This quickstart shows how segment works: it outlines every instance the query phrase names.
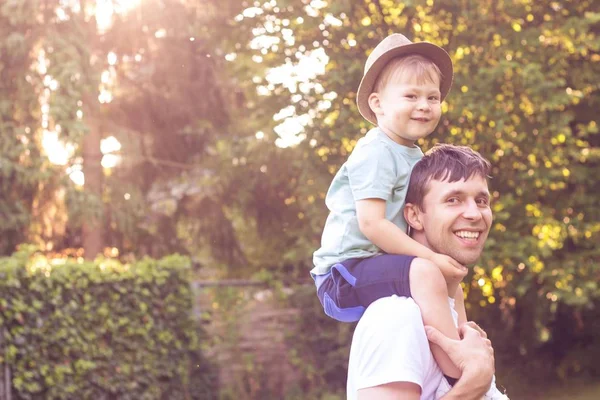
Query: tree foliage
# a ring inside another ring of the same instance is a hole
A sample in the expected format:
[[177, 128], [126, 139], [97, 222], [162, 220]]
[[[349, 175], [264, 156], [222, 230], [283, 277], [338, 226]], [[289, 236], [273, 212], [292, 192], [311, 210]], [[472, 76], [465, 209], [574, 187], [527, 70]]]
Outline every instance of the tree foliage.
[[[190, 252], [201, 240], [196, 237], [222, 244], [214, 248], [218, 258], [233, 264], [243, 257], [235, 249], [230, 223], [218, 206], [221, 200], [215, 196], [215, 137], [229, 137], [229, 105], [238, 89], [219, 72], [224, 62], [219, 41], [213, 37], [213, 29], [226, 29], [228, 20], [242, 6], [234, 2], [205, 2], [202, 7], [183, 1], [145, 1], [136, 8], [114, 15], [112, 24], [98, 23], [102, 2], [88, 1], [66, 2], [55, 1], [41, 2], [17, 1], [4, 4], [2, 9], [7, 21], [6, 57], [2, 64], [5, 77], [6, 104], [5, 157], [13, 163], [1, 170], [6, 176], [6, 204], [3, 208], [6, 219], [3, 229], [13, 233], [3, 252], [10, 253], [18, 242], [28, 240], [59, 248], [81, 246], [81, 225], [93, 218], [103, 218], [105, 245], [140, 254], [162, 255], [177, 251]], [[85, 155], [85, 141], [98, 129], [102, 137], [116, 136], [123, 148], [116, 153], [124, 160], [118, 167], [106, 169], [99, 194], [74, 184], [67, 177], [74, 170], [80, 170], [85, 157], [88, 165], [100, 164], [99, 142], [92, 154]], [[56, 133], [60, 142], [72, 149], [65, 169], [49, 163], [42, 142], [47, 131]], [[23, 134], [12, 133], [10, 129], [23, 130]], [[186, 216], [193, 213], [197, 218], [192, 221]], [[55, 208], [45, 211], [46, 202]], [[11, 181], [10, 175], [24, 173]], [[212, 246], [204, 245], [210, 255]]]
[[35, 23], [28, 18], [35, 6], [34, 2], [19, 4], [3, 3], [0, 7], [0, 89], [0, 167], [0, 217], [2, 221], [0, 228], [0, 254], [10, 252], [17, 244], [26, 239], [26, 233], [31, 222], [38, 185], [42, 185], [49, 180], [48, 171], [49, 166], [40, 155], [40, 145], [36, 138], [38, 127], [37, 122], [40, 114], [37, 98], [43, 84], [30, 70], [31, 62], [30, 53], [36, 44], [36, 39], [39, 33]]
[[[563, 375], [589, 368], [594, 358], [562, 357], [577, 346], [590, 350], [597, 340], [592, 332], [593, 322], [583, 316], [597, 315], [599, 240], [600, 218], [596, 204], [600, 147], [595, 110], [600, 104], [597, 76], [600, 71], [600, 12], [592, 2], [464, 1], [414, 1], [402, 3], [366, 0], [361, 2], [317, 2], [295, 1], [278, 2], [242, 19], [240, 24], [260, 31], [274, 43], [263, 50], [248, 47], [239, 52], [246, 57], [262, 57], [263, 64], [269, 68], [288, 63], [302, 66], [302, 58], [323, 50], [328, 58], [324, 73], [298, 85], [261, 81], [268, 92], [260, 102], [275, 111], [291, 103], [293, 117], [309, 116], [303, 130], [306, 139], [288, 151], [288, 161], [298, 163], [295, 173], [284, 178], [297, 184], [278, 201], [286, 203], [289, 211], [283, 221], [291, 226], [296, 265], [302, 265], [316, 247], [326, 214], [323, 199], [332, 176], [370, 126], [358, 114], [354, 100], [367, 55], [384, 36], [399, 31], [416, 41], [427, 40], [443, 46], [456, 64], [453, 88], [443, 107], [445, 113], [436, 132], [419, 144], [426, 150], [438, 141], [473, 146], [494, 164], [492, 184], [495, 221], [484, 257], [474, 268], [466, 285], [470, 317], [493, 329], [495, 339], [512, 354], [525, 355], [539, 347], [549, 348]], [[270, 182], [278, 182], [280, 170], [268, 172]]]

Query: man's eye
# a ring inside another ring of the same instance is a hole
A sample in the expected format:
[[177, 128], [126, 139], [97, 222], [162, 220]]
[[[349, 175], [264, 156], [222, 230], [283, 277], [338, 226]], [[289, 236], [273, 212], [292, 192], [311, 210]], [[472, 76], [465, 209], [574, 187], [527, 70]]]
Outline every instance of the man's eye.
[[454, 204], [459, 202], [459, 199], [457, 197], [447, 198], [447, 203], [449, 203]]
[[489, 205], [489, 201], [486, 199], [478, 199], [477, 202], [478, 205], [486, 207]]

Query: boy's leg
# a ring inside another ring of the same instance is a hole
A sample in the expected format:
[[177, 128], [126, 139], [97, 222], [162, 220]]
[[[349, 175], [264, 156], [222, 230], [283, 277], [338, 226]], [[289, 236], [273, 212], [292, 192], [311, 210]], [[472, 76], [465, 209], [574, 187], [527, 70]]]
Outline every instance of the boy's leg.
[[[443, 334], [452, 339], [459, 340], [458, 330], [452, 316], [448, 299], [448, 295], [446, 282], [439, 268], [434, 264], [424, 259], [416, 258], [413, 262], [410, 271], [410, 284], [412, 296], [415, 301], [420, 308], [423, 320], [425, 325], [430, 325], [441, 331]], [[431, 349], [436, 361], [446, 376], [452, 378], [460, 378], [460, 371], [450, 360], [444, 351], [436, 345], [431, 344]]]
[[346, 322], [358, 321], [367, 307], [376, 300], [394, 295], [411, 297], [409, 281], [409, 273], [411, 262], [416, 257], [410, 256], [387, 254], [364, 259], [350, 259], [333, 266], [329, 277], [319, 287], [318, 294], [327, 315], [339, 321]]
[[338, 295], [339, 291], [338, 284], [344, 284], [338, 279], [334, 279], [333, 274], [329, 273], [318, 287], [317, 294], [326, 315], [340, 322], [355, 322], [359, 320], [366, 308], [358, 304], [346, 307], [341, 307], [338, 300]]

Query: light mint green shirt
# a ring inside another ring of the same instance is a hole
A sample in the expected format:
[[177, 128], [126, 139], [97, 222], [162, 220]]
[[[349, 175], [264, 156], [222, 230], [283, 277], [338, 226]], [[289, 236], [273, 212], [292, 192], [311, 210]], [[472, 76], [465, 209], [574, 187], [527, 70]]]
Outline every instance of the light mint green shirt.
[[386, 201], [385, 217], [405, 232], [407, 231], [407, 225], [403, 215], [403, 209], [411, 171], [415, 163], [423, 157], [422, 151], [417, 147], [408, 147], [398, 144], [392, 140], [379, 128], [374, 128], [359, 140], [353, 152], [335, 176], [328, 191], [325, 202], [330, 212], [325, 224], [320, 247], [313, 255], [314, 268], [310, 271], [312, 275], [322, 275], [327, 273], [334, 264], [352, 258], [364, 258], [382, 254], [382, 250], [369, 241], [360, 231], [356, 214], [356, 201], [371, 198], [382, 199]]

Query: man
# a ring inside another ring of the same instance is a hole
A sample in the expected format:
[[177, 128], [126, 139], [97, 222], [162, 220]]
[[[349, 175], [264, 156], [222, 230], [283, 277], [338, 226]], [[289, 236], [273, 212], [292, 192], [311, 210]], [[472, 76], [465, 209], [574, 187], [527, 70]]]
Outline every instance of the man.
[[[456, 321], [460, 326], [461, 341], [452, 341], [433, 329], [424, 327], [419, 309], [412, 299], [394, 296], [378, 300], [368, 307], [356, 328], [350, 354], [347, 389], [348, 399], [371, 400], [406, 399], [481, 399], [484, 394], [486, 399], [507, 398], [494, 388], [490, 389], [494, 370], [493, 350], [484, 332], [473, 323], [466, 323], [462, 293], [459, 284], [465, 275], [465, 271], [457, 270], [445, 274], [450, 306]], [[451, 257], [465, 265], [472, 264], [479, 258], [491, 226], [492, 220], [487, 179], [490, 168], [489, 162], [469, 148], [449, 145], [437, 145], [416, 164], [411, 175], [404, 212], [413, 239], [434, 251]], [[430, 351], [428, 339], [443, 349], [463, 374], [452, 389], [446, 382]]]

